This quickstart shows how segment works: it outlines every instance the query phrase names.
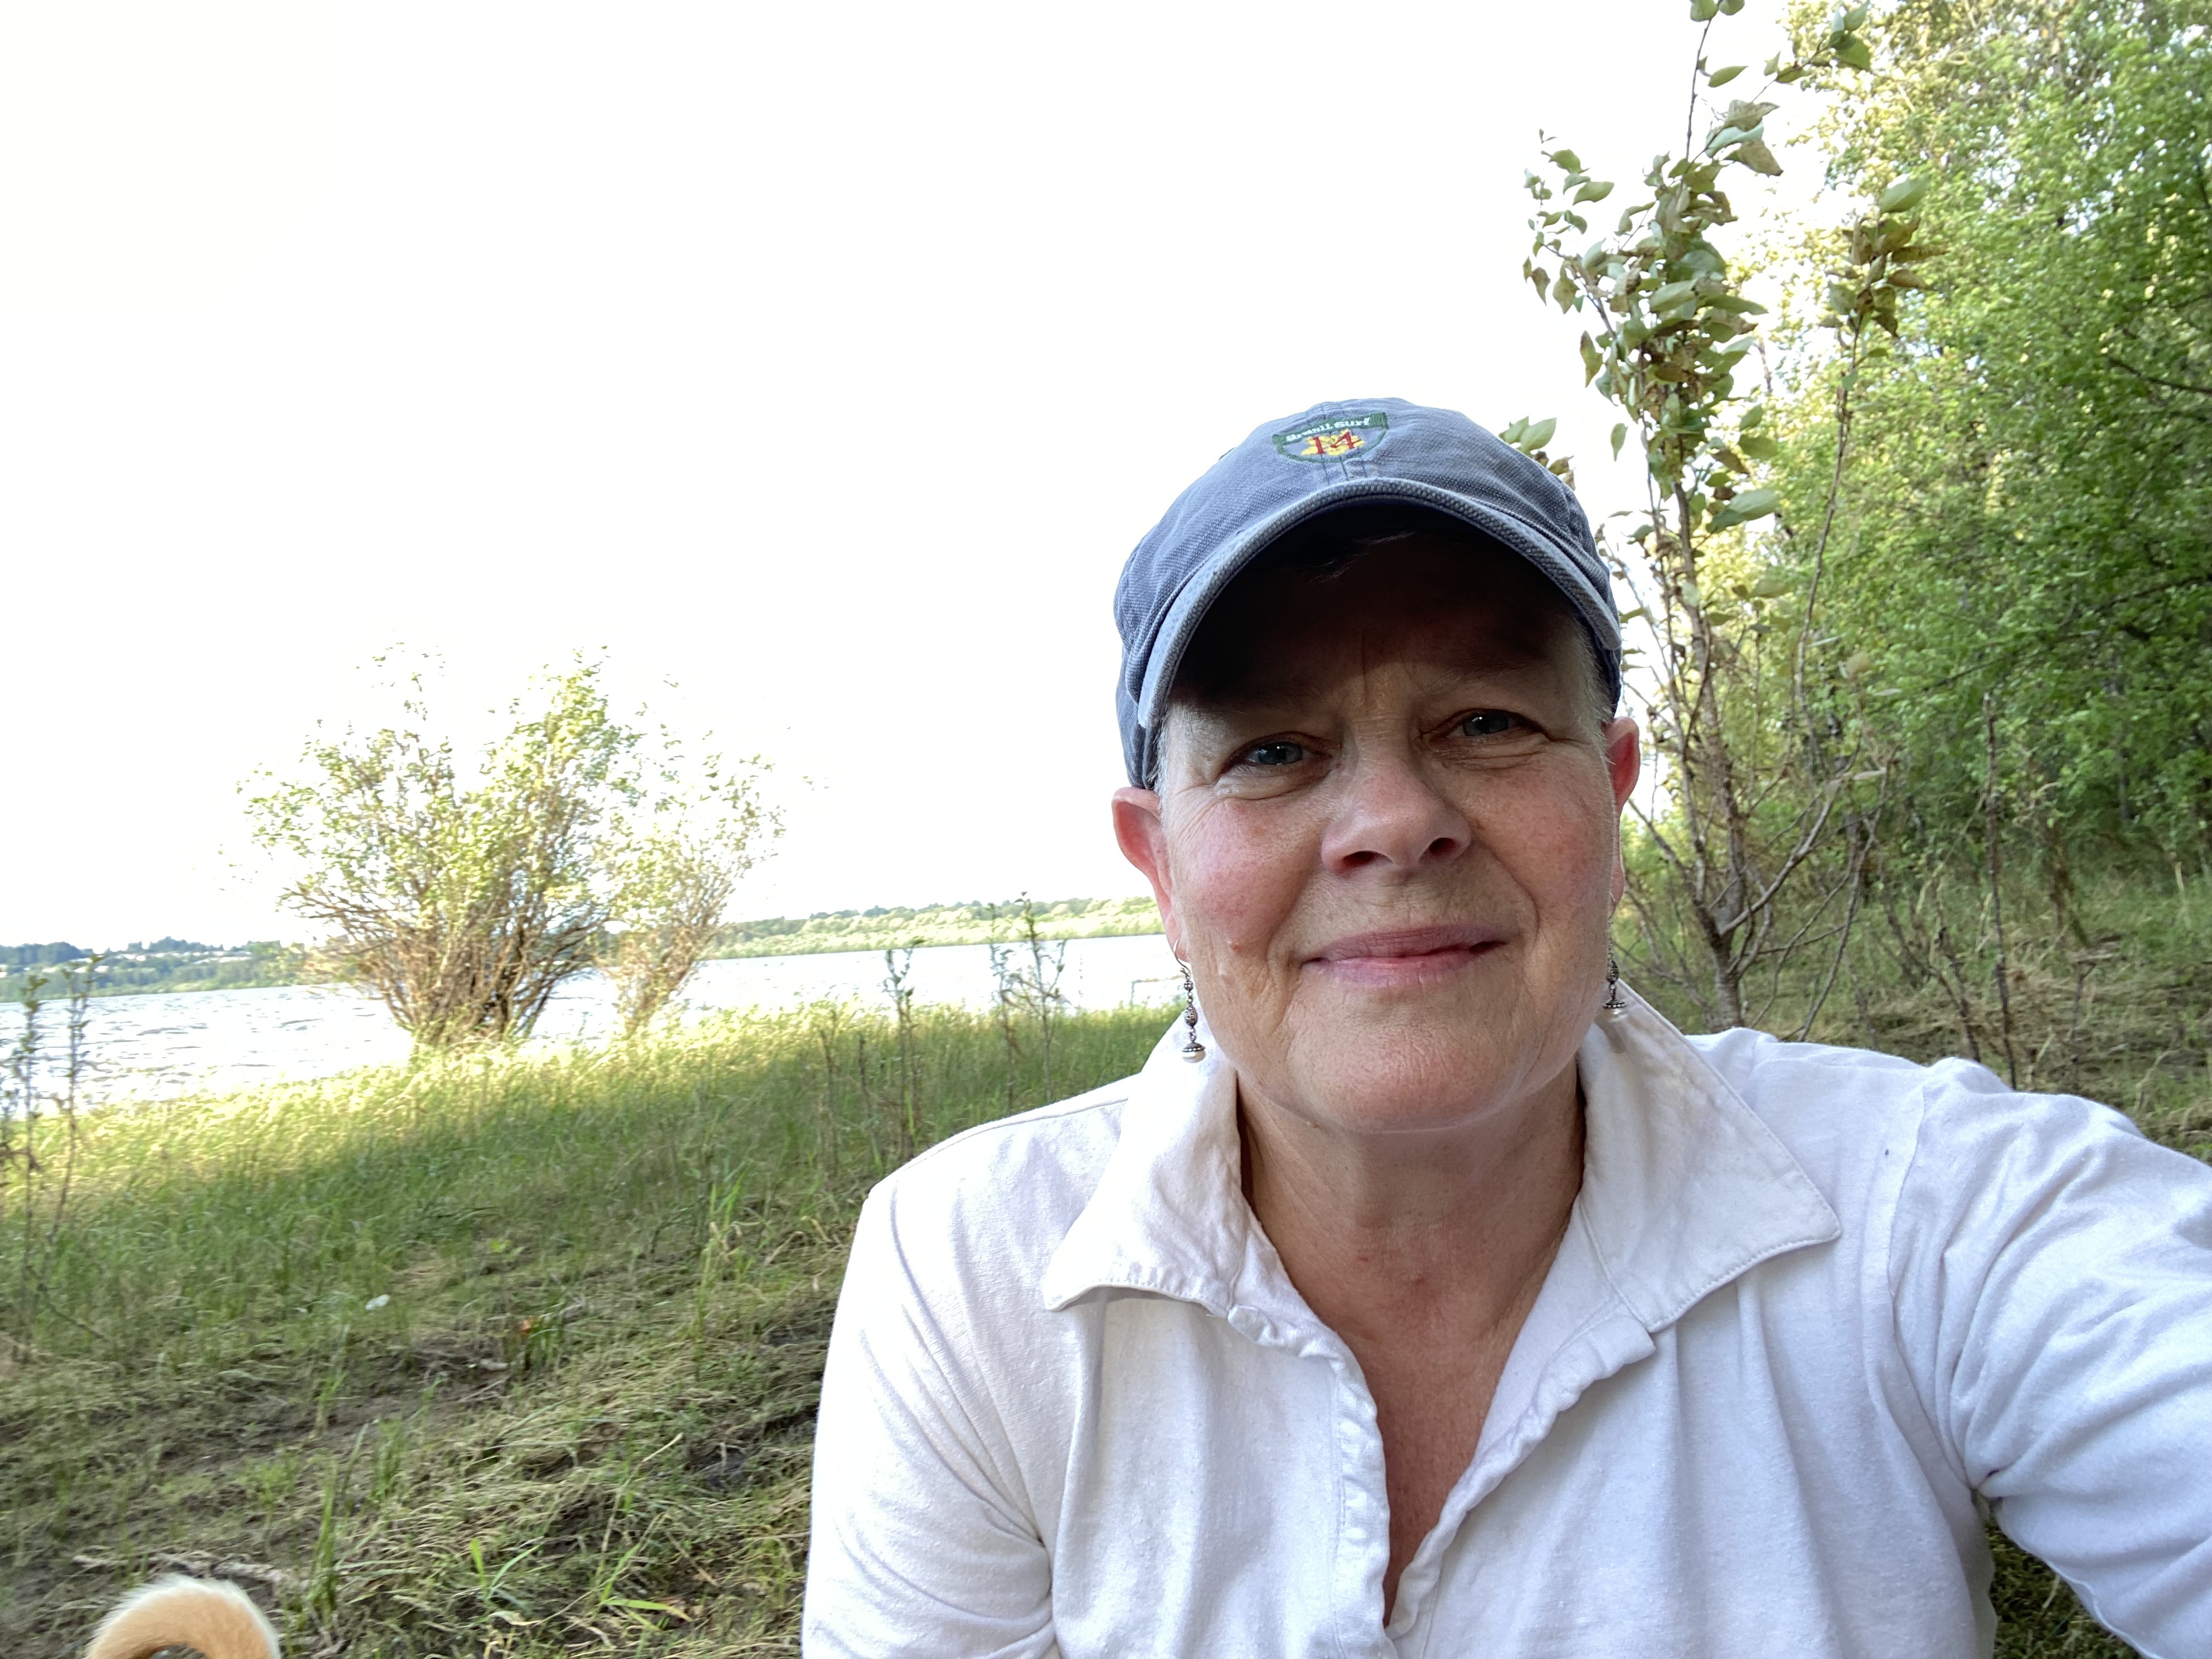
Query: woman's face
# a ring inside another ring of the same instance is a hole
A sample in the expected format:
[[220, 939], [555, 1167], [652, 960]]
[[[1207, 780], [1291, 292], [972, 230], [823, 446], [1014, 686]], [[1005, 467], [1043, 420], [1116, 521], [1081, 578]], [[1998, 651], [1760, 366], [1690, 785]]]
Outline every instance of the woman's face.
[[1598, 721], [1586, 648], [1562, 597], [1521, 562], [1413, 536], [1384, 544], [1332, 577], [1264, 570], [1237, 583], [1214, 608], [1168, 718], [1160, 789], [1116, 793], [1116, 830], [1125, 852], [1152, 879], [1172, 945], [1191, 967], [1209, 1027], [1248, 1091], [1311, 1121], [1363, 1132], [1450, 1130], [1535, 1095], [1568, 1066], [1605, 994], [1607, 921], [1620, 891], [1617, 817], [1638, 773], [1638, 745], [1632, 721]]

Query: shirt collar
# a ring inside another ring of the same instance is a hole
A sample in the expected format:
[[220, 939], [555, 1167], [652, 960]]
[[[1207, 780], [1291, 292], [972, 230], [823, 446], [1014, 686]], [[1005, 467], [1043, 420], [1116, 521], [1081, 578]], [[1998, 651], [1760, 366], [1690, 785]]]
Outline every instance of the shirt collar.
[[1273, 1255], [1243, 1196], [1235, 1073], [1201, 1026], [1208, 1057], [1195, 1065], [1182, 1059], [1182, 1030], [1170, 1027], [1134, 1080], [1123, 1114], [1121, 1139], [1092, 1196], [1055, 1253], [1042, 1283], [1047, 1306], [1058, 1310], [1093, 1288], [1143, 1289], [1200, 1304], [1226, 1317], [1257, 1249]]
[[[1630, 1312], [1650, 1331], [1668, 1326], [1702, 1297], [1770, 1257], [1839, 1237], [1840, 1222], [1800, 1164], [1748, 1105], [1662, 1015], [1632, 996], [1626, 1014], [1596, 1021], [1577, 1054], [1586, 1114], [1583, 1182], [1576, 1207], [1606, 1274]], [[1181, 1060], [1181, 1031], [1169, 1032], [1132, 1085], [1119, 1141], [1097, 1189], [1054, 1254], [1041, 1285], [1046, 1306], [1059, 1310], [1095, 1288], [1138, 1289], [1194, 1302], [1225, 1318], [1242, 1308], [1268, 1317], [1294, 1317], [1302, 1304], [1242, 1195], [1234, 1072], [1215, 1046], [1200, 1065]]]

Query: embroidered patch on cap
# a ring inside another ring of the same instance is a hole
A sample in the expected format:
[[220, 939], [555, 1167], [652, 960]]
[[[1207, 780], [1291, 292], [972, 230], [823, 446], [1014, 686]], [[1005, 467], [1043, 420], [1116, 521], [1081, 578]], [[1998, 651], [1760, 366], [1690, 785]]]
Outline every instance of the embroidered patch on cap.
[[1389, 424], [1386, 414], [1379, 410], [1331, 416], [1273, 434], [1273, 441], [1279, 453], [1294, 459], [1316, 462], [1345, 459], [1372, 447], [1386, 434]]

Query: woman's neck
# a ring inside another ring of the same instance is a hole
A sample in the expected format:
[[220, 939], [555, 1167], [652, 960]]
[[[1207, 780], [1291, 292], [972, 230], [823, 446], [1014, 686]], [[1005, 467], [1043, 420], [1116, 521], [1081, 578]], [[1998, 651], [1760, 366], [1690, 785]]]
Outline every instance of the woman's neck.
[[1571, 1064], [1555, 1080], [1521, 1102], [1448, 1132], [1364, 1133], [1324, 1125], [1242, 1091], [1239, 1109], [1246, 1198], [1302, 1295], [1322, 1319], [1346, 1336], [1378, 1322], [1460, 1328], [1488, 1325], [1527, 1305], [1556, 1250], [1582, 1180], [1583, 1120], [1575, 1066]]
[[1449, 1493], [1476, 1454], [1497, 1384], [1563, 1237], [1581, 1181], [1583, 1128], [1575, 1068], [1528, 1100], [1447, 1133], [1365, 1135], [1316, 1123], [1246, 1096], [1239, 1100], [1246, 1196], [1307, 1304], [1350, 1348], [1373, 1401], [1383, 1451], [1390, 1549], [1382, 1583], [1383, 1621], [1390, 1620], [1401, 1574], [1440, 1518]]

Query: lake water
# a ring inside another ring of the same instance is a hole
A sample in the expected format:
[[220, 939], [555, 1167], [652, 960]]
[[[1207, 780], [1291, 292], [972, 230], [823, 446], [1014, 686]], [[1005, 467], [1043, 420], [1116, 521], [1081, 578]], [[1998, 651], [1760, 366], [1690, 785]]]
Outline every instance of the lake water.
[[[410, 1044], [380, 1005], [351, 990], [325, 986], [96, 998], [88, 1006], [88, 1041], [96, 1070], [89, 1091], [94, 1098], [159, 1097], [319, 1076], [406, 1060]], [[883, 952], [864, 951], [710, 961], [701, 964], [682, 998], [687, 1012], [787, 1008], [823, 1000], [848, 1000], [889, 1009]], [[1169, 1002], [1180, 978], [1163, 936], [1149, 935], [1067, 940], [1060, 988], [1073, 1007], [1084, 1009]], [[911, 982], [920, 1002], [988, 1007], [995, 991], [986, 945], [920, 948], [913, 955]], [[612, 1028], [612, 997], [607, 982], [595, 974], [578, 978], [549, 1006], [533, 1041], [543, 1043], [601, 1042]], [[0, 1048], [12, 1048], [21, 1022], [19, 1011], [0, 1009]], [[59, 1038], [58, 1018], [46, 1026], [49, 1045]]]

